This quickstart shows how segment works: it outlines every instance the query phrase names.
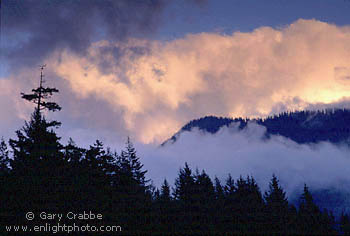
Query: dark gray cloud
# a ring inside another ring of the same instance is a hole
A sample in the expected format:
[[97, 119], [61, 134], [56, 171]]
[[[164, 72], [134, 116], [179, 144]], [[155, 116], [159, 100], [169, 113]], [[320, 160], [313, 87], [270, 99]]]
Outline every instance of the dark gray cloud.
[[[6, 63], [6, 67], [0, 68], [4, 72], [6, 71], [11, 73], [16, 68], [23, 66], [35, 66], [39, 63], [51, 52], [56, 49], [67, 48], [77, 53], [84, 54], [91, 42], [101, 39], [116, 41], [124, 40], [130, 36], [135, 37], [140, 37], [151, 36], [164, 21], [169, 20], [168, 16], [163, 16], [164, 9], [173, 1], [167, 0], [23, 0], [19, 1], [15, 0], [3, 0], [1, 3], [1, 52], [0, 59]], [[182, 6], [191, 5], [202, 8], [207, 5], [207, 0], [188, 0], [179, 2]]]
[[[88, 57], [92, 62], [98, 66], [100, 72], [104, 74], [108, 74], [113, 73], [113, 68], [117, 67], [121, 70], [127, 70], [127, 68], [131, 66], [130, 63], [138, 58], [148, 54], [150, 51], [148, 45], [140, 46], [136, 46], [114, 45], [108, 45], [96, 48], [96, 53], [99, 57], [93, 56]], [[128, 83], [128, 79], [125, 76], [121, 75], [122, 81]], [[125, 58], [126, 54], [128, 59], [126, 63]], [[110, 55], [107, 58], [106, 55]]]
[[153, 32], [160, 23], [161, 14], [163, 9], [166, 5], [167, 1], [163, 0], [98, 0], [27, 0], [21, 1], [9, 0], [2, 1], [1, 14], [1, 41], [2, 59], [6, 59], [11, 64], [31, 66], [39, 61], [54, 49], [66, 47], [75, 52], [83, 53], [93, 40], [100, 38], [118, 40], [122, 40], [131, 35], [135, 37]]
[[206, 6], [208, 4], [208, 0], [189, 0], [189, 2], [191, 2], [196, 5], [202, 7]]

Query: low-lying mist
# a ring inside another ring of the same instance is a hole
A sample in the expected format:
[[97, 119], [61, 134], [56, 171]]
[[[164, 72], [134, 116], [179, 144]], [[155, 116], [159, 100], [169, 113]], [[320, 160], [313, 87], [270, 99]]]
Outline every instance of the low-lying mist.
[[[178, 140], [174, 144], [169, 143], [162, 147], [156, 147], [149, 145], [135, 144], [141, 160], [148, 172], [148, 176], [158, 188], [165, 177], [173, 186], [179, 170], [187, 162], [192, 169], [205, 170], [213, 180], [216, 175], [223, 183], [230, 173], [235, 180], [241, 176], [253, 175], [263, 192], [267, 190], [272, 174], [276, 174], [289, 199], [296, 200], [302, 192], [304, 183], [314, 192], [328, 189], [335, 193], [350, 194], [350, 148], [345, 146], [338, 146], [325, 142], [307, 145], [300, 145], [291, 140], [281, 136], [273, 136], [269, 139], [264, 138], [265, 128], [254, 123], [249, 123], [247, 127], [239, 132], [238, 124], [221, 128], [216, 134], [211, 134], [195, 129], [190, 132], [183, 132]], [[340, 201], [342, 205], [336, 207], [344, 209], [344, 204], [350, 206], [346, 201]]]

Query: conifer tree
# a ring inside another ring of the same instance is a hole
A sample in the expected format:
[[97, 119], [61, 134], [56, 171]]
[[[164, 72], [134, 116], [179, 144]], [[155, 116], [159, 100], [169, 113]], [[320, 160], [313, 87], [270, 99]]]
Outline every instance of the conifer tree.
[[350, 218], [347, 213], [346, 215], [343, 211], [340, 218], [340, 228], [343, 234], [346, 235], [350, 235]]
[[100, 171], [104, 175], [108, 176], [109, 175], [113, 172], [115, 171], [115, 164], [116, 166], [115, 160], [112, 154], [109, 150], [105, 151], [104, 145], [100, 140], [96, 140], [94, 144], [86, 151], [85, 158], [83, 159], [90, 168]]
[[89, 187], [90, 182], [88, 176], [87, 169], [82, 160], [85, 156], [86, 152], [86, 149], [78, 147], [72, 139], [70, 138], [67, 145], [63, 149], [63, 154], [64, 160], [66, 164], [64, 170], [64, 177], [69, 185], [65, 189], [65, 205], [67, 210], [74, 210], [78, 211], [86, 208], [86, 200], [87, 196], [86, 191]]
[[226, 183], [224, 187], [225, 193], [226, 196], [230, 198], [230, 197], [232, 198], [235, 192], [236, 188], [234, 181], [231, 175], [232, 174], [229, 174], [226, 180]]
[[30, 119], [29, 123], [25, 122], [25, 126], [20, 130], [16, 131], [17, 136], [17, 140], [10, 139], [9, 142], [14, 154], [14, 158], [11, 164], [15, 171], [19, 168], [20, 172], [27, 170], [34, 170], [37, 165], [39, 160], [45, 160], [51, 163], [52, 167], [57, 166], [62, 157], [60, 151], [63, 147], [59, 142], [60, 139], [53, 130], [49, 130], [49, 128], [60, 126], [60, 122], [54, 121], [48, 122], [42, 114], [41, 110], [56, 111], [62, 108], [56, 103], [47, 101], [53, 94], [58, 92], [58, 89], [49, 87], [45, 88], [42, 86], [43, 82], [43, 73], [44, 65], [41, 69], [40, 83], [38, 89], [33, 89], [31, 94], [26, 94], [22, 93], [22, 98], [31, 102], [37, 105]]
[[196, 175], [194, 176], [195, 180], [195, 184], [193, 194], [193, 207], [196, 213], [198, 226], [197, 228], [200, 232], [204, 233], [205, 232], [210, 233], [213, 228], [213, 217], [214, 211], [215, 191], [214, 186], [210, 178], [203, 169], [200, 174], [197, 168]]
[[198, 172], [195, 177], [196, 193], [198, 195], [198, 199], [202, 199], [200, 200], [204, 202], [202, 203], [208, 203], [208, 201], [212, 201], [211, 202], [215, 199], [215, 191], [214, 186], [210, 178], [203, 169], [200, 175]]
[[5, 195], [7, 195], [6, 192], [6, 188], [11, 184], [9, 183], [8, 183], [10, 171], [9, 164], [9, 153], [5, 140], [2, 138], [0, 142], [0, 214], [1, 214], [6, 201], [5, 199], [9, 197]]
[[131, 227], [138, 228], [134, 225], [139, 225], [140, 227], [146, 225], [147, 218], [146, 215], [149, 214], [150, 208], [150, 204], [152, 199], [151, 188], [148, 184], [149, 180], [146, 180], [146, 176], [147, 170], [143, 170], [143, 165], [140, 161], [135, 149], [129, 137], [128, 137], [125, 150], [122, 150], [120, 155], [117, 158], [117, 172], [116, 176], [117, 180], [116, 189], [120, 197], [119, 202], [119, 209], [123, 212], [129, 216], [123, 218], [128, 222], [127, 224]]
[[166, 179], [165, 178], [161, 187], [160, 196], [159, 195], [161, 202], [162, 200], [163, 204], [166, 204], [171, 201], [170, 187]]
[[218, 177], [216, 175], [214, 180], [215, 184], [214, 186], [216, 198], [218, 200], [222, 200], [224, 197], [224, 189]]
[[83, 183], [87, 188], [83, 190], [85, 194], [84, 198], [87, 206], [93, 209], [106, 210], [106, 204], [109, 200], [107, 195], [110, 193], [111, 189], [112, 176], [111, 174], [113, 171], [115, 166], [113, 157], [110, 153], [106, 151], [102, 142], [97, 140], [88, 150], [86, 150], [84, 158], [81, 161], [82, 168], [81, 169], [82, 172], [80, 178]]
[[17, 193], [14, 207], [23, 212], [27, 209], [35, 210], [44, 209], [56, 210], [61, 207], [58, 204], [58, 199], [62, 198], [64, 194], [64, 186], [62, 177], [64, 172], [64, 159], [61, 151], [63, 147], [59, 142], [60, 138], [55, 133], [52, 128], [60, 126], [60, 122], [54, 121], [48, 122], [40, 111], [47, 110], [53, 112], [62, 109], [57, 103], [48, 101], [53, 94], [59, 91], [55, 88], [43, 88], [43, 73], [44, 65], [41, 69], [39, 88], [33, 89], [31, 94], [21, 94], [23, 99], [33, 102], [36, 106], [29, 122], [25, 122], [24, 127], [20, 130], [16, 131], [17, 139], [10, 139], [9, 143], [13, 152], [13, 158], [10, 162], [12, 170], [12, 177], [14, 181], [12, 191]]
[[44, 75], [43, 74], [43, 69], [47, 66], [45, 65], [44, 65], [40, 67], [41, 71], [39, 87], [31, 90], [34, 93], [28, 94], [21, 93], [23, 99], [30, 101], [37, 105], [36, 111], [38, 114], [42, 110], [54, 111], [61, 110], [61, 108], [58, 104], [54, 102], [49, 102], [45, 100], [49, 99], [53, 94], [54, 93], [58, 93], [59, 91], [58, 89], [54, 88], [47, 87], [43, 87], [43, 83], [44, 83], [43, 79]]
[[5, 143], [4, 139], [1, 139], [0, 146], [0, 224], [9, 219], [3, 219], [5, 218], [9, 218], [8, 215], [8, 206], [11, 196], [9, 196], [8, 187], [11, 186], [10, 180], [9, 177], [10, 172], [9, 165], [9, 152], [7, 148], [7, 144]]
[[290, 205], [288, 211], [288, 215], [289, 221], [288, 223], [287, 234], [294, 235], [295, 235], [301, 232], [300, 229], [298, 217], [298, 213], [297, 209], [294, 205]]
[[254, 178], [249, 176], [244, 180], [241, 176], [236, 182], [236, 190], [234, 194], [234, 200], [237, 207], [238, 218], [239, 220], [240, 231], [251, 233], [256, 233], [263, 230], [263, 214], [264, 204], [261, 192]]
[[127, 139], [126, 146], [126, 150], [123, 150], [118, 158], [118, 165], [119, 165], [121, 169], [120, 171], [134, 180], [139, 186], [144, 188], [144, 190], [147, 190], [147, 184], [150, 180], [146, 180], [145, 174], [147, 173], [147, 170], [141, 170], [143, 169], [143, 165], [140, 161], [138, 155], [137, 157], [136, 151], [129, 137]]
[[189, 204], [192, 199], [195, 181], [191, 170], [186, 162], [184, 167], [180, 169], [179, 174], [175, 181], [175, 185], [174, 196], [175, 199], [179, 200], [184, 203]]
[[240, 214], [238, 211], [239, 211], [239, 204], [237, 204], [236, 197], [236, 193], [235, 195], [236, 189], [235, 182], [230, 173], [228, 176], [225, 183], [224, 190], [223, 212], [223, 213], [219, 211], [218, 214], [222, 219], [221, 221], [223, 230], [227, 232], [233, 232], [236, 230], [238, 222], [238, 218]]
[[284, 210], [288, 208], [288, 201], [286, 197], [286, 194], [282, 188], [279, 184], [279, 182], [276, 176], [273, 173], [273, 176], [269, 185], [269, 189], [266, 193], [265, 191], [264, 198], [266, 202], [267, 206], [267, 207], [271, 208], [282, 209]]
[[182, 234], [187, 234], [193, 230], [193, 227], [197, 227], [198, 223], [195, 220], [195, 207], [194, 203], [195, 201], [194, 197], [195, 187], [195, 180], [191, 170], [186, 162], [184, 167], [180, 168], [178, 176], [175, 180], [175, 189], [173, 190], [174, 198], [177, 202], [176, 206], [178, 209], [177, 211], [179, 215], [178, 221], [176, 227], [180, 230]]
[[215, 199], [214, 204], [215, 208], [214, 213], [214, 218], [213, 223], [217, 232], [222, 232], [226, 226], [225, 227], [226, 221], [226, 215], [224, 187], [222, 186], [221, 182], [217, 176], [216, 175], [214, 179]]
[[269, 185], [269, 190], [264, 194], [264, 198], [266, 202], [266, 211], [268, 219], [266, 219], [270, 224], [269, 231], [272, 233], [276, 233], [285, 234], [287, 229], [288, 217], [288, 201], [285, 195], [286, 195], [281, 186], [279, 185], [277, 177], [274, 174]]
[[69, 138], [68, 143], [64, 148], [63, 151], [63, 153], [65, 160], [71, 164], [73, 164], [76, 166], [78, 165], [85, 154], [86, 150], [83, 148], [79, 148], [73, 140], [72, 138]]
[[311, 193], [310, 193], [308, 188], [305, 183], [303, 193], [301, 197], [301, 201], [299, 209], [298, 218], [301, 232], [299, 233], [306, 234], [316, 234], [318, 235], [327, 234], [325, 231], [328, 226], [325, 227], [323, 218], [322, 213], [317, 205], [313, 202], [313, 198]]
[[158, 223], [162, 232], [166, 232], [170, 229], [174, 229], [173, 226], [174, 226], [173, 207], [174, 206], [170, 192], [170, 187], [166, 179], [164, 179], [163, 184], [162, 182], [161, 189], [159, 195], [159, 199], [158, 203], [160, 204], [158, 213], [159, 223]]
[[9, 153], [6, 142], [5, 142], [3, 138], [2, 138], [0, 142], [0, 178], [4, 175], [9, 173], [10, 169], [9, 168], [9, 161], [10, 161], [9, 157]]

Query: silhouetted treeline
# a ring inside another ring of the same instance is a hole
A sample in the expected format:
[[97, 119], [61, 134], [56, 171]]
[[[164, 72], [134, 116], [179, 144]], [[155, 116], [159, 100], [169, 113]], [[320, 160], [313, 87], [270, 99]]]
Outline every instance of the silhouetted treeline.
[[[322, 210], [313, 202], [313, 198], [306, 185], [300, 199], [299, 209], [289, 203], [285, 192], [274, 175], [271, 180], [268, 191], [262, 193], [254, 178], [249, 176], [235, 180], [229, 175], [223, 183], [216, 177], [213, 182], [205, 171], [192, 171], [186, 163], [180, 170], [173, 189], [165, 179], [159, 190], [146, 183], [145, 172], [129, 139], [125, 150], [118, 154], [103, 147], [102, 143], [98, 141], [88, 149], [78, 148], [72, 141], [61, 149], [62, 162], [54, 165], [43, 159], [33, 161], [33, 165], [29, 167], [22, 166], [20, 173], [13, 165], [11, 160], [8, 169], [6, 151], [1, 153], [1, 207], [0, 212], [2, 224], [13, 225], [23, 224], [34, 225], [49, 223], [53, 225], [57, 220], [44, 220], [36, 219], [32, 221], [25, 220], [25, 213], [31, 211], [37, 216], [42, 212], [51, 213], [62, 213], [73, 212], [77, 213], [88, 212], [103, 214], [103, 220], [88, 220], [89, 225], [122, 225], [122, 232], [129, 235], [144, 234], [172, 235], [177, 233], [181, 235], [202, 234], [210, 235], [235, 234], [253, 234], [262, 233], [270, 235], [277, 234], [326, 235], [344, 233], [350, 234], [350, 221], [348, 215], [343, 214], [339, 222], [335, 221], [332, 213]], [[70, 220], [64, 219], [58, 223], [85, 225], [87, 220]]]
[[[249, 121], [254, 121], [258, 124], [266, 127], [267, 131], [266, 135], [267, 139], [271, 135], [281, 135], [291, 139], [298, 143], [315, 143], [323, 141], [327, 141], [338, 144], [339, 143], [345, 143], [350, 144], [350, 110], [346, 109], [325, 109], [327, 110], [308, 111], [284, 112], [274, 116], [270, 116], [264, 119], [235, 118], [236, 119], [211, 116], [207, 116], [199, 119], [193, 120], [181, 128], [180, 133], [183, 131], [189, 131], [193, 128], [196, 127], [207, 132], [216, 133], [222, 126], [228, 126], [232, 123], [239, 122], [239, 129], [246, 127]], [[177, 138], [176, 134], [169, 139], [174, 142]]]
[[[169, 194], [169, 185], [165, 179], [160, 191], [156, 191], [154, 205], [156, 212], [156, 231], [160, 234], [177, 232], [184, 235], [193, 234], [221, 235], [225, 234], [249, 234], [284, 235], [288, 234], [315, 235], [331, 235], [339, 233], [333, 214], [321, 209], [313, 202], [313, 198], [306, 185], [300, 199], [300, 205], [298, 209], [293, 205], [288, 203], [287, 197], [276, 176], [273, 175], [269, 185], [269, 190], [262, 194], [254, 178], [249, 176], [235, 180], [229, 175], [223, 184], [215, 177], [214, 184], [205, 171], [193, 173], [186, 163], [180, 170], [173, 190], [173, 194]], [[348, 233], [349, 221], [348, 216], [344, 214], [341, 225], [343, 232]]]
[[[128, 232], [148, 230], [153, 195], [149, 184], [145, 177], [145, 173], [130, 139], [127, 140], [125, 149], [118, 154], [105, 147], [98, 140], [87, 149], [78, 147], [71, 139], [66, 146], [61, 144], [53, 129], [49, 130], [50, 124], [37, 110], [33, 114], [31, 119], [21, 130], [17, 131], [17, 139], [10, 139], [9, 143], [12, 151], [12, 158], [9, 157], [9, 153], [6, 143], [2, 141], [0, 147], [0, 181], [1, 185], [0, 208], [1, 222], [10, 225], [34, 225], [58, 222], [56, 221], [40, 220], [39, 213], [44, 212], [52, 214], [72, 212], [76, 213], [91, 212], [103, 215], [103, 221], [99, 220], [92, 221], [94, 225], [113, 223], [122, 226], [123, 230]], [[33, 212], [37, 217], [32, 221], [27, 221], [24, 215], [28, 212]], [[66, 220], [59, 223], [86, 223], [86, 221], [73, 221]]]
[[[45, 88], [40, 84], [39, 88], [35, 89], [32, 94], [21, 94], [24, 99], [34, 102], [37, 106], [32, 115], [30, 121], [25, 123], [24, 127], [16, 132], [17, 138], [9, 140], [9, 147], [3, 139], [0, 143], [0, 209], [1, 231], [5, 230], [4, 225], [25, 225], [29, 226], [51, 224], [84, 225], [88, 224], [96, 226], [118, 225], [122, 227], [122, 234], [133, 235], [145, 235], [149, 234], [168, 235], [177, 234], [181, 235], [200, 234], [212, 235], [261, 233], [270, 234], [315, 234], [320, 235], [341, 233], [349, 233], [349, 215], [343, 214], [337, 226], [331, 213], [320, 209], [314, 202], [311, 194], [305, 184], [299, 209], [289, 203], [284, 191], [279, 184], [276, 176], [272, 177], [268, 191], [263, 194], [252, 176], [235, 180], [229, 175], [223, 184], [217, 177], [213, 181], [204, 170], [193, 172], [187, 164], [180, 170], [173, 187], [165, 180], [160, 189], [156, 189], [145, 177], [146, 172], [130, 139], [128, 138], [124, 149], [118, 153], [107, 148], [98, 140], [88, 148], [80, 148], [71, 139], [66, 146], [61, 143], [54, 130], [61, 124], [56, 121], [47, 121], [40, 110], [46, 109], [50, 111], [60, 110], [58, 104], [44, 101], [58, 89]], [[72, 220], [65, 218], [61, 220], [39, 218], [42, 212], [46, 214], [61, 214], [90, 212], [103, 215], [103, 219], [78, 219]], [[35, 218], [30, 221], [25, 218], [27, 212], [34, 212]]]

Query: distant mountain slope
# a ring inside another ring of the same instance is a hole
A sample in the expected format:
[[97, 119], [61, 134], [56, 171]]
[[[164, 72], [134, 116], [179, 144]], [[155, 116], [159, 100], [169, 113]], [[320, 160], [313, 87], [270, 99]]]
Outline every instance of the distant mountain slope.
[[249, 121], [254, 121], [258, 124], [266, 127], [267, 131], [266, 135], [267, 139], [271, 135], [280, 135], [291, 139], [300, 144], [307, 143], [315, 143], [323, 141], [328, 141], [336, 144], [345, 142], [344, 143], [350, 144], [350, 110], [346, 109], [326, 109], [328, 110], [310, 111], [306, 111], [286, 112], [263, 119], [252, 119], [234, 118], [236, 119], [211, 116], [205, 117], [191, 121], [184, 126], [173, 136], [162, 144], [173, 143], [179, 138], [182, 132], [186, 131], [190, 131], [194, 128], [197, 128], [206, 132], [215, 133], [223, 126], [228, 126], [234, 122], [239, 122], [239, 128], [242, 129], [246, 126]]

